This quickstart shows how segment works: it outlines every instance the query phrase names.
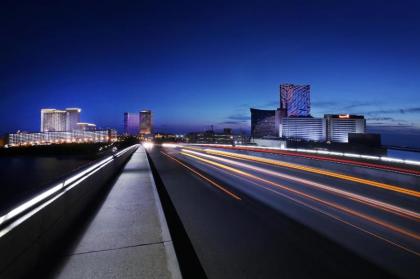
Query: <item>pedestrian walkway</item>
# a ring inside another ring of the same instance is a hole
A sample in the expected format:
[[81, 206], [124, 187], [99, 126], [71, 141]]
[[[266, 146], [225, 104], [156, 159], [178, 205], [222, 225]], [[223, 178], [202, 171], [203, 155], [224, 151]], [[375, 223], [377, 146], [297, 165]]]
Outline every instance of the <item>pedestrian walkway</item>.
[[140, 146], [132, 156], [117, 179], [106, 199], [80, 240], [55, 276], [60, 278], [181, 278], [180, 272], [172, 241], [162, 209], [148, 160], [144, 148]]

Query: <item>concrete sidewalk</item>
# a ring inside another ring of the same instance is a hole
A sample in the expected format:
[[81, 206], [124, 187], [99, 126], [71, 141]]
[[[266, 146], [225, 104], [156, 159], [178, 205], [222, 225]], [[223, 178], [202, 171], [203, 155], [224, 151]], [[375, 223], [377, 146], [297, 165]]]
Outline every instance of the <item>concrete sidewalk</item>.
[[162, 209], [145, 150], [140, 146], [126, 165], [113, 186], [105, 201], [84, 234], [67, 259], [55, 276], [57, 278], [181, 278], [180, 272], [172, 241]]

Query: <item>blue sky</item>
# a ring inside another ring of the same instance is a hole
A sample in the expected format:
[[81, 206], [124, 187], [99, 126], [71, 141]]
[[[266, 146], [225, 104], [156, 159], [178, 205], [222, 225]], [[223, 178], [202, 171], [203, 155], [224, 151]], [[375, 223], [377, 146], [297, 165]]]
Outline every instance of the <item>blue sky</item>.
[[416, 144], [420, 131], [420, 1], [295, 1], [135, 1], [36, 1], [3, 1], [0, 8], [0, 34], [2, 41], [0, 48], [0, 120], [0, 134], [20, 129], [33, 131], [39, 128], [39, 110], [43, 107], [82, 107], [82, 121], [96, 122], [99, 127], [122, 127], [123, 111], [132, 112], [147, 108], [154, 112], [154, 122], [157, 130], [179, 132], [204, 129], [213, 124], [217, 129], [228, 126], [249, 131], [249, 107], [277, 108], [279, 83], [311, 84], [313, 116], [321, 116], [325, 113], [359, 113], [367, 116], [369, 130], [386, 134], [407, 136], [408, 144]]

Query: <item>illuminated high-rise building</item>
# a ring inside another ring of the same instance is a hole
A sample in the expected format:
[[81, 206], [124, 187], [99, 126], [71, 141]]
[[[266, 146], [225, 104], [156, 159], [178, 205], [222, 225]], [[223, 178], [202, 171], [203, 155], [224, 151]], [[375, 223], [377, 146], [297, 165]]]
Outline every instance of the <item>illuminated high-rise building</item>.
[[66, 131], [67, 117], [67, 111], [63, 110], [51, 109], [41, 109], [41, 132], [62, 131]]
[[83, 130], [95, 130], [97, 126], [93, 124], [85, 125], [83, 124], [89, 124], [80, 122], [80, 118], [81, 108], [66, 108], [65, 110], [51, 109], [41, 109], [41, 132], [53, 132], [64, 131], [69, 132]]
[[77, 122], [78, 124], [80, 121], [80, 115], [81, 109], [79, 108], [66, 108], [67, 115], [66, 124], [66, 131], [70, 131], [77, 130], [78, 128]]
[[[366, 121], [362, 115], [337, 114], [327, 114], [322, 118], [312, 117], [310, 113], [310, 85], [280, 84], [280, 107], [276, 110], [260, 110], [251, 108], [251, 135], [254, 139], [263, 138], [273, 138], [277, 137], [286, 140], [294, 142], [308, 141], [317, 142], [326, 142], [324, 141], [343, 143], [348, 143], [350, 134], [350, 141], [365, 139], [366, 127]], [[375, 145], [380, 145], [379, 141], [377, 139]]]
[[280, 108], [286, 110], [287, 117], [306, 117], [310, 116], [310, 85], [280, 84]]
[[138, 136], [140, 123], [139, 121], [140, 117], [138, 113], [133, 113], [125, 112], [124, 115], [124, 134], [134, 136]]
[[140, 131], [140, 135], [150, 135], [152, 132], [152, 114], [151, 110], [143, 110], [139, 112], [139, 117], [140, 125], [139, 123]]

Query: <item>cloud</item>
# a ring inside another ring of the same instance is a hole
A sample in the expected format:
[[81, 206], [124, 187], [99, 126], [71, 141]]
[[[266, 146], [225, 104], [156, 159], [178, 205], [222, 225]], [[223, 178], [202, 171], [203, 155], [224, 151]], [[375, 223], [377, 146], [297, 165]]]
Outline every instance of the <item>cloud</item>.
[[375, 122], [377, 123], [372, 123], [368, 126], [371, 127], [377, 127], [384, 128], [382, 127], [391, 128], [414, 128], [416, 127], [410, 124], [402, 123], [400, 123], [392, 124], [384, 122]]
[[402, 109], [398, 110], [401, 111], [399, 112], [403, 114], [406, 113], [420, 113], [420, 107], [413, 107], [415, 108]]
[[243, 103], [243, 104], [238, 105], [237, 104], [236, 109], [250, 109], [248, 108], [252, 107], [252, 105], [247, 103]]
[[228, 125], [242, 127], [249, 126], [247, 122], [243, 121], [223, 121], [216, 124], [221, 125]]
[[346, 105], [342, 108], [345, 110], [351, 110], [351, 109], [363, 107], [376, 105], [379, 103], [375, 102], [362, 102], [356, 101], [348, 105]]
[[313, 110], [319, 113], [342, 113], [361, 114], [365, 114], [363, 111], [370, 107], [378, 105], [378, 102], [374, 102], [370, 101], [368, 102], [354, 101], [345, 101], [341, 102], [329, 101], [324, 101], [316, 102], [316, 101], [311, 104]]
[[250, 115], [240, 114], [235, 114], [228, 116], [227, 119], [232, 120], [238, 121], [245, 122], [249, 120], [250, 120]]
[[420, 107], [417, 106], [411, 107], [396, 108], [393, 103], [386, 102], [379, 100], [373, 101], [352, 101], [343, 103], [329, 102], [330, 101], [322, 102], [313, 102], [313, 106], [328, 107], [335, 106], [344, 110], [352, 110], [361, 108], [370, 107], [377, 108], [381, 106], [389, 107], [390, 108], [371, 110], [364, 113], [368, 115], [392, 114], [420, 113]]
[[219, 122], [219, 124], [235, 125], [242, 125], [245, 123], [242, 121], [222, 121], [224, 122]]
[[397, 121], [394, 118], [390, 117], [371, 117], [366, 119], [369, 121]]
[[368, 115], [372, 115], [389, 114], [397, 114], [416, 113], [420, 113], [420, 107], [413, 107], [409, 108], [391, 109], [379, 110], [367, 112]]
[[250, 120], [250, 114], [240, 113], [235, 113], [237, 114], [233, 114], [226, 117], [224, 121], [219, 122], [218, 125], [228, 125], [235, 126], [240, 128], [244, 128], [249, 126]]
[[336, 107], [338, 104], [336, 102], [328, 101], [316, 101], [311, 103], [312, 107], [321, 108], [327, 108]]
[[264, 107], [277, 107], [281, 104], [279, 104], [279, 100], [274, 100], [276, 101], [271, 101], [266, 103], [263, 105], [261, 106]]

